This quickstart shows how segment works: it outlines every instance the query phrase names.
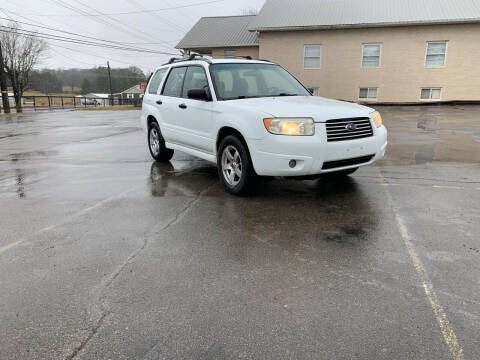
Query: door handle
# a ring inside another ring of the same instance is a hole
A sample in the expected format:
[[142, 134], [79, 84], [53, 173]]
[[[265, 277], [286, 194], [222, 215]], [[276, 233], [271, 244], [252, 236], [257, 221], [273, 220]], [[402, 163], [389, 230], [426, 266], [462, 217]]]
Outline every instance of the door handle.
[[179, 105], [179, 108], [183, 109], [187, 109], [187, 105], [182, 103], [182, 104]]
[[163, 104], [162, 100], [158, 100], [157, 102], [156, 100], [156, 104], [161, 105]]

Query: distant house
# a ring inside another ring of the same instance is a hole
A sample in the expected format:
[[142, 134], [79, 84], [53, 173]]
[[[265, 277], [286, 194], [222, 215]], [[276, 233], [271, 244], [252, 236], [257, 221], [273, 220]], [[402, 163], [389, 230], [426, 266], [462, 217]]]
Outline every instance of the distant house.
[[136, 105], [140, 103], [141, 103], [142, 100], [144, 95], [144, 91], [145, 90], [141, 89], [140, 85], [135, 85], [119, 93], [113, 94], [114, 102], [116, 104], [132, 104]]
[[257, 16], [221, 17], [201, 18], [179, 43], [177, 48], [218, 57], [232, 57], [242, 55], [271, 60], [283, 66], [307, 86], [313, 88], [317, 94], [327, 97], [361, 102], [409, 103], [448, 101], [480, 101], [480, 7], [477, 0], [324, 0], [267, 0]]
[[140, 88], [140, 85], [136, 85], [129, 88], [127, 89], [118, 94], [114, 94], [117, 95], [121, 95], [122, 98], [127, 99], [133, 99], [136, 97], [143, 97], [145, 91]]

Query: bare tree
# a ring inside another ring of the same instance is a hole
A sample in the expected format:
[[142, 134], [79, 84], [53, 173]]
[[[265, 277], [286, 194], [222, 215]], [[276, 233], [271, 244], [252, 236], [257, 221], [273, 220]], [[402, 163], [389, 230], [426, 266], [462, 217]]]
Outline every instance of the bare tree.
[[21, 112], [22, 108], [21, 99], [25, 90], [28, 86], [31, 72], [39, 60], [41, 56], [47, 48], [46, 42], [32, 35], [24, 35], [18, 24], [14, 22], [10, 22], [4, 29], [0, 35], [0, 39], [2, 46], [4, 58], [3, 67], [9, 78], [13, 89], [17, 112]]

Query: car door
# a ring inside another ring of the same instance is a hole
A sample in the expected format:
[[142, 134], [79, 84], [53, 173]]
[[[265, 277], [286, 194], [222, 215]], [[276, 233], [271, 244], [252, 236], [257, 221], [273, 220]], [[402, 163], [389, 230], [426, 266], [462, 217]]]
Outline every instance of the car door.
[[162, 134], [166, 141], [174, 144], [185, 145], [185, 138], [183, 128], [181, 121], [182, 110], [179, 105], [183, 104], [182, 94], [184, 78], [187, 70], [187, 66], [179, 66], [177, 67], [172, 67], [164, 83], [160, 97], [160, 101], [158, 105], [161, 108], [162, 120], [161, 128]]
[[214, 144], [215, 140], [213, 134], [213, 112], [214, 102], [210, 100], [200, 100], [188, 98], [188, 91], [195, 90], [206, 89], [211, 95], [210, 87], [206, 72], [204, 67], [200, 65], [190, 65], [187, 69], [183, 86], [181, 103], [179, 109], [179, 123], [185, 135], [185, 145], [196, 150], [212, 154], [214, 149]]
[[157, 120], [161, 122], [161, 109], [159, 106], [160, 96], [159, 94], [160, 86], [169, 68], [164, 68], [156, 71], [151, 78], [148, 85], [143, 101], [142, 107], [142, 111], [148, 114], [154, 115], [157, 119]]

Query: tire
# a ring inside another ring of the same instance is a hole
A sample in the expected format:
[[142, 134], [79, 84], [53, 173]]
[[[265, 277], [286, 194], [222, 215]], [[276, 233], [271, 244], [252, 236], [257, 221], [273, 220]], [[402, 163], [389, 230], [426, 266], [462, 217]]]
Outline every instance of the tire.
[[162, 135], [159, 127], [156, 122], [151, 122], [148, 128], [148, 144], [150, 153], [153, 159], [158, 162], [168, 162], [173, 156], [174, 150], [166, 148], [164, 139]]
[[233, 135], [229, 135], [222, 140], [219, 147], [217, 158], [218, 173], [221, 181], [226, 191], [234, 195], [239, 196], [249, 194], [256, 182], [257, 175], [254, 170], [247, 146], [239, 139]]
[[354, 173], [358, 170], [358, 168], [354, 168], [352, 169], [351, 169], [340, 171], [329, 173], [322, 175], [327, 178], [341, 178], [346, 177]]

